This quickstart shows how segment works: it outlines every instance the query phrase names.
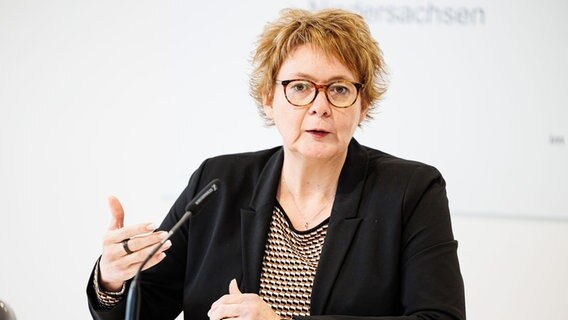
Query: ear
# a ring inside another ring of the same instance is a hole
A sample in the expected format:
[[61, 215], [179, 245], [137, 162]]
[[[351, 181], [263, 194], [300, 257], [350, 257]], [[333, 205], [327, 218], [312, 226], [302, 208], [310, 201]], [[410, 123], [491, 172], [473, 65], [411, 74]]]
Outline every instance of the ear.
[[268, 119], [273, 120], [273, 109], [272, 105], [273, 99], [269, 97], [264, 97], [263, 100], [263, 109], [265, 114]]
[[369, 108], [367, 107], [363, 107], [365, 108], [362, 108], [359, 121], [359, 125], [361, 125], [367, 117], [367, 115]]

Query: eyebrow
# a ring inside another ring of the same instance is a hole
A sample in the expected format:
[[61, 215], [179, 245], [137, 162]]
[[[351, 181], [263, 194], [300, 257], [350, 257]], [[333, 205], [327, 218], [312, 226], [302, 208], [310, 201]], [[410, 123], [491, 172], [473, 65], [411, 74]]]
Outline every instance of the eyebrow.
[[[293, 73], [292, 76], [304, 79], [310, 80], [317, 83], [318, 82], [316, 78], [310, 75], [305, 73], [300, 72], [298, 73]], [[342, 76], [334, 76], [330, 78], [329, 78], [322, 82], [323, 83], [328, 83], [340, 80], [354, 81], [355, 80], [351, 80], [346, 77]]]

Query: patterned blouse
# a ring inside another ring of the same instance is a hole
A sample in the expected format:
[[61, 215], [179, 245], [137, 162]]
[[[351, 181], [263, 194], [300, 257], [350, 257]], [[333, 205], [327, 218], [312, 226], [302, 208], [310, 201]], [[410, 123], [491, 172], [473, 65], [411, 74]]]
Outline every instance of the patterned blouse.
[[327, 232], [329, 218], [314, 228], [304, 231], [296, 231], [290, 221], [279, 204], [274, 207], [272, 219], [268, 235], [262, 267], [260, 283], [260, 295], [275, 311], [278, 315], [284, 318], [291, 318], [295, 316], [310, 316], [310, 304], [312, 288], [321, 252]]

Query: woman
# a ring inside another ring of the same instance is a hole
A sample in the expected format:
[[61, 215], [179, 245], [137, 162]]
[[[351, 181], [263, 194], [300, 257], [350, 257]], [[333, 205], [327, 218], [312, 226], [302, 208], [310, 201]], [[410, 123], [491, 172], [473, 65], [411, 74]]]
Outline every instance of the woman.
[[[380, 51], [361, 16], [341, 10], [328, 10], [312, 13], [301, 10], [285, 10], [277, 20], [267, 26], [260, 38], [253, 62], [255, 67], [251, 82], [252, 94], [258, 102], [264, 117], [278, 129], [283, 141], [282, 147], [250, 153], [222, 156], [206, 160], [191, 177], [189, 183], [159, 228], [168, 231], [182, 216], [186, 205], [204, 185], [214, 178], [221, 178], [221, 187], [214, 198], [154, 256], [142, 276], [141, 319], [174, 319], [183, 309], [185, 319], [224, 318], [261, 319], [304, 318], [441, 319], [465, 319], [463, 285], [456, 253], [457, 243], [453, 238], [443, 178], [435, 168], [420, 163], [403, 160], [358, 144], [353, 138], [354, 130], [370, 116], [374, 104], [382, 95], [383, 60]], [[164, 235], [164, 231], [150, 233], [154, 228], [146, 224], [122, 227], [123, 212], [117, 199], [110, 199], [113, 222], [104, 239], [103, 253], [89, 282], [88, 291], [91, 314], [98, 319], [119, 319], [124, 317], [124, 290], [144, 258]]]

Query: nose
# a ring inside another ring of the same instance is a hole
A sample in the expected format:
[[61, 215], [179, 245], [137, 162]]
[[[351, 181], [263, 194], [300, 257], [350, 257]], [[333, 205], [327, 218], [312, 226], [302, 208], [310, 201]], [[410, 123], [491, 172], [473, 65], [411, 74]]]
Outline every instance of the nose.
[[317, 115], [319, 117], [327, 117], [331, 115], [331, 105], [328, 100], [326, 95], [325, 88], [318, 88], [315, 99], [312, 103], [309, 108], [309, 114]]

